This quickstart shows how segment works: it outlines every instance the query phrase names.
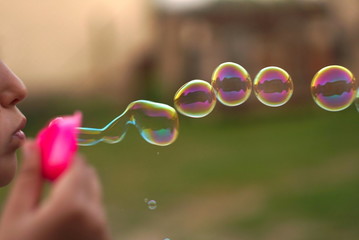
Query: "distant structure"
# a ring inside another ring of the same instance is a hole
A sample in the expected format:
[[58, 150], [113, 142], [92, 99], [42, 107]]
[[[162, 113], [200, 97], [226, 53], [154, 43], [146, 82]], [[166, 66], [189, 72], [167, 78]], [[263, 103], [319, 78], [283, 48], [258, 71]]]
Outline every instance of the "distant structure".
[[313, 75], [322, 67], [332, 64], [341, 64], [342, 44], [343, 38], [340, 34], [340, 26], [332, 21], [330, 10], [324, 1], [215, 1], [200, 9], [177, 12], [167, 11], [163, 9], [158, 9], [158, 21], [160, 32], [155, 50], [158, 69], [158, 75], [166, 95], [170, 96], [184, 83], [194, 79], [199, 79], [210, 81], [213, 70], [221, 63], [228, 61], [235, 62], [247, 69], [253, 79], [262, 67], [274, 65], [285, 69], [292, 77], [295, 89], [292, 102], [301, 102], [311, 100], [309, 87]]

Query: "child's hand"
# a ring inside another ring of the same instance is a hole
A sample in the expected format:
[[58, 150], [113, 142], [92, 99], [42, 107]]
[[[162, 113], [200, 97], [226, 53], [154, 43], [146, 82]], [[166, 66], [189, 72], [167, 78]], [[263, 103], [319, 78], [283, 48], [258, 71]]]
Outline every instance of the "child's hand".
[[61, 175], [53, 185], [49, 197], [40, 203], [43, 181], [41, 175], [39, 154], [36, 144], [29, 140], [24, 147], [24, 158], [23, 165], [14, 184], [12, 191], [5, 206], [0, 224], [0, 240], [91, 240], [109, 240], [109, 232], [107, 226], [101, 198], [101, 187], [95, 172], [80, 156], [75, 156], [73, 163], [68, 170]]

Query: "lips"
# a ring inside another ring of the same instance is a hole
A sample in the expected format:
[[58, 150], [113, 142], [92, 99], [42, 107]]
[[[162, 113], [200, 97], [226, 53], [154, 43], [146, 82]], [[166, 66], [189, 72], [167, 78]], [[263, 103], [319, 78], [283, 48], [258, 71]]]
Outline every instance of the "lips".
[[13, 135], [14, 136], [22, 140], [26, 139], [25, 138], [25, 133], [21, 130], [25, 128], [27, 120], [25, 119], [27, 118], [23, 118], [18, 126], [14, 132]]
[[12, 135], [15, 137], [16, 137], [21, 140], [25, 140], [26, 136], [24, 132], [22, 130], [18, 130], [17, 132]]
[[22, 146], [25, 141], [26, 137], [25, 133], [21, 130], [25, 128], [26, 124], [26, 118], [22, 118], [20, 122], [17, 126], [17, 127], [14, 131], [10, 136], [9, 147], [9, 151], [11, 152], [15, 151], [20, 147]]

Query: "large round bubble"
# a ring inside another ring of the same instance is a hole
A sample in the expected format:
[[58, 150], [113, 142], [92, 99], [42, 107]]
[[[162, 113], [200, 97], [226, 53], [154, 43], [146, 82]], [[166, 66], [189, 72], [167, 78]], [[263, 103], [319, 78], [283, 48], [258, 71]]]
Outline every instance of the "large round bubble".
[[344, 67], [336, 65], [332, 65], [323, 68], [316, 73], [312, 80], [311, 87], [311, 91], [314, 101], [322, 108], [328, 111], [340, 111], [345, 109], [352, 104], [356, 96], [357, 90], [357, 84], [355, 79], [353, 75], [349, 70]]
[[215, 106], [216, 102], [216, 98], [214, 90], [211, 85], [207, 82], [202, 80], [192, 80], [181, 87], [176, 93], [174, 97], [174, 104], [177, 111], [186, 116], [196, 118], [200, 118], [205, 116], [212, 112]]
[[259, 101], [268, 106], [275, 107], [281, 106], [285, 104], [291, 97], [293, 93], [293, 83], [288, 73], [284, 70], [278, 67], [271, 66], [262, 69], [256, 76], [253, 83], [253, 88], [256, 95]]
[[227, 106], [237, 106], [245, 102], [249, 97], [251, 93], [252, 83], [249, 75], [247, 71], [241, 66], [235, 63], [230, 62], [226, 62], [218, 66], [214, 71], [212, 75], [212, 81], [211, 83], [216, 92], [217, 98], [221, 103]]

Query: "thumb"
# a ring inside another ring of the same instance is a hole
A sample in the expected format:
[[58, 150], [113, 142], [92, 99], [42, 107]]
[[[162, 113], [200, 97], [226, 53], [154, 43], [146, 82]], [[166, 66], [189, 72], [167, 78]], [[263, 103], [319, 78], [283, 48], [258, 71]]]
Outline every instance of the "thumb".
[[7, 203], [4, 215], [8, 211], [13, 216], [20, 215], [36, 207], [40, 199], [43, 181], [41, 174], [40, 163], [40, 156], [38, 148], [34, 141], [27, 141], [23, 147], [23, 163], [20, 169], [16, 180], [7, 202]]

